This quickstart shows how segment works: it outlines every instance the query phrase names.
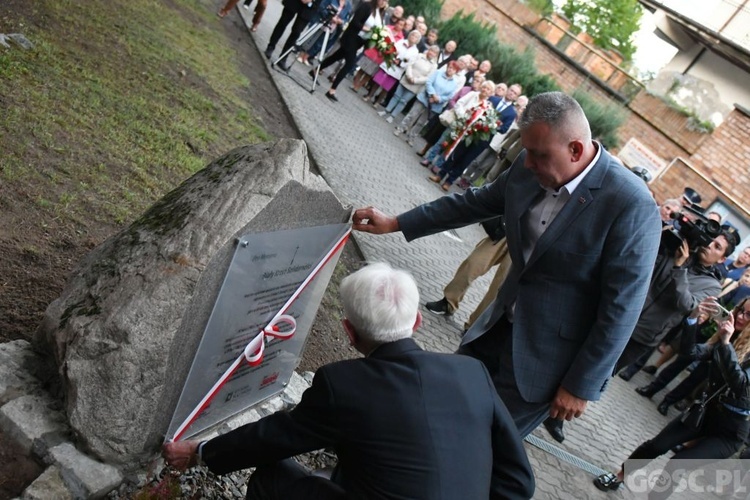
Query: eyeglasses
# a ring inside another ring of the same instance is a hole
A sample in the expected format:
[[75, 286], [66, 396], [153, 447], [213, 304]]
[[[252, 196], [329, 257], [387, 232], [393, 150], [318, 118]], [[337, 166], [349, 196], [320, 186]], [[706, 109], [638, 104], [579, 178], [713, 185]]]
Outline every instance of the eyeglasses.
[[743, 310], [738, 311], [736, 314], [737, 317], [741, 316], [745, 316], [746, 317], [750, 316], [750, 311], [746, 310], [743, 309]]

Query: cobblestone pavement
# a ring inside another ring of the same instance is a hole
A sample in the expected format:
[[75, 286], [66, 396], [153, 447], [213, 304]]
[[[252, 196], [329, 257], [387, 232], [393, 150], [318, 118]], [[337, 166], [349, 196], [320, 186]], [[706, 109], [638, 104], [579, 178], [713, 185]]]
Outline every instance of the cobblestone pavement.
[[[329, 83], [322, 77], [321, 86], [313, 93], [309, 92], [312, 81], [307, 74], [309, 67], [296, 62], [288, 74], [273, 69], [271, 74], [308, 146], [312, 157], [328, 183], [344, 203], [357, 207], [373, 205], [393, 215], [444, 195], [439, 186], [427, 180], [427, 171], [419, 165], [415, 150], [392, 133], [394, 127], [378, 116], [375, 109], [350, 89], [351, 81], [346, 79], [338, 88], [339, 103], [330, 102], [324, 95]], [[614, 471], [638, 444], [656, 434], [670, 420], [656, 412], [655, 404], [636, 394], [633, 389], [648, 382], [652, 377], [640, 372], [630, 383], [615, 377], [601, 401], [590, 404], [584, 416], [565, 426], [566, 440], [558, 447], [602, 469]], [[484, 234], [477, 225], [407, 243], [400, 234], [377, 236], [358, 233], [355, 238], [366, 258], [373, 261], [387, 261], [395, 266], [409, 270], [418, 282], [423, 302], [440, 298], [444, 287], [460, 263]], [[628, 492], [602, 493], [592, 485], [593, 475], [527, 443], [527, 447], [537, 480], [536, 499], [628, 498]], [[471, 287], [459, 311], [450, 320], [423, 310], [425, 321], [417, 336], [418, 341], [427, 349], [452, 353], [457, 348], [463, 322], [479, 302], [491, 279], [491, 275], [480, 279]], [[271, 0], [257, 33], [248, 34], [262, 52], [281, 11], [280, 0]], [[241, 2], [236, 12], [228, 16], [223, 22], [241, 22], [238, 13], [249, 28], [252, 11], [241, 8]], [[541, 426], [533, 435], [558, 446]], [[279, 56], [286, 34], [279, 43], [274, 58]], [[657, 402], [663, 393], [653, 398]]]

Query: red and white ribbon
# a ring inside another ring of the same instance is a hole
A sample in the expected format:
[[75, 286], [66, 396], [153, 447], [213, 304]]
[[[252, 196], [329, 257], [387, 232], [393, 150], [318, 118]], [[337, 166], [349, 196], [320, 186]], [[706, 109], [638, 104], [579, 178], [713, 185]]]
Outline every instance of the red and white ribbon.
[[[212, 400], [240, 366], [245, 362], [252, 366], [256, 366], [262, 363], [266, 337], [285, 339], [292, 337], [296, 331], [296, 321], [293, 316], [285, 314], [294, 302], [318, 273], [333, 257], [343, 247], [351, 232], [350, 226], [344, 234], [315, 267], [273, 318], [247, 345], [241, 354], [224, 373], [178, 428], [170, 441], [178, 441], [182, 438], [186, 431], [208, 406]], [[288, 328], [282, 329], [280, 325], [285, 324]]]

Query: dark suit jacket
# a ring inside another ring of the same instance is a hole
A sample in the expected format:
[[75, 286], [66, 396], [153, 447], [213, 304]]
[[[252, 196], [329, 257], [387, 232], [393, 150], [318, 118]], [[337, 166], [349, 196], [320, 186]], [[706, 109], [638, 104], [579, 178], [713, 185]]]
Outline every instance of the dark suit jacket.
[[212, 471], [219, 474], [277, 461], [297, 454], [326, 447], [334, 447], [339, 458], [338, 470], [334, 475], [352, 499], [443, 499], [530, 498], [534, 489], [533, 475], [518, 433], [506, 409], [497, 396], [488, 373], [481, 363], [465, 356], [422, 351], [411, 338], [380, 346], [366, 358], [335, 363], [318, 369], [311, 387], [304, 394], [300, 403], [290, 412], [279, 412], [212, 440], [203, 446], [203, 459]]
[[550, 402], [560, 384], [577, 397], [589, 400], [598, 400], [618, 358], [632, 333], [644, 303], [659, 244], [661, 225], [657, 208], [645, 184], [603, 150], [600, 158], [538, 241], [527, 263], [522, 254], [523, 231], [521, 217], [542, 192], [537, 179], [524, 165], [526, 153], [522, 152], [510, 168], [494, 182], [461, 195], [445, 196], [398, 216], [399, 226], [407, 240], [505, 215], [508, 248], [512, 259], [511, 269], [495, 301], [472, 326], [461, 341], [466, 344], [487, 333], [515, 303], [512, 333], [514, 373], [520, 393], [527, 402]]
[[[498, 129], [498, 133], [506, 133], [515, 120], [517, 116], [517, 112], [514, 106], [511, 104], [501, 111], [500, 110], [499, 114], [501, 125]], [[500, 97], [492, 96], [488, 99], [496, 110], [501, 101]]]
[[359, 42], [358, 35], [370, 15], [372, 11], [372, 5], [370, 2], [362, 1], [355, 9], [351, 19], [346, 29], [341, 36], [341, 41], [349, 43], [355, 41]]
[[299, 18], [305, 20], [310, 20], [316, 12], [320, 0], [310, 0], [304, 3], [300, 0], [281, 0], [284, 8], [293, 12], [296, 13]]
[[442, 50], [438, 56], [438, 69], [442, 68], [444, 66], [450, 62], [450, 61], [457, 60], [457, 56], [456, 56], [455, 52], [451, 53], [448, 57], [444, 57], [444, 54]]

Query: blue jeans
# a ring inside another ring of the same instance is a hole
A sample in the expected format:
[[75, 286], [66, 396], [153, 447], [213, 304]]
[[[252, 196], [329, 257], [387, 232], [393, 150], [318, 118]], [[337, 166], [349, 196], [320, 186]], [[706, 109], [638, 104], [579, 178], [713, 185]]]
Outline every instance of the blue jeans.
[[411, 98], [415, 96], [416, 94], [399, 84], [385, 111], [394, 117], [401, 113], [404, 108]]
[[451, 128], [446, 128], [446, 129], [435, 144], [428, 150], [424, 156], [424, 158], [430, 162], [434, 166], [440, 168], [446, 160], [445, 156], [443, 154], [443, 149], [442, 144], [449, 139]]

